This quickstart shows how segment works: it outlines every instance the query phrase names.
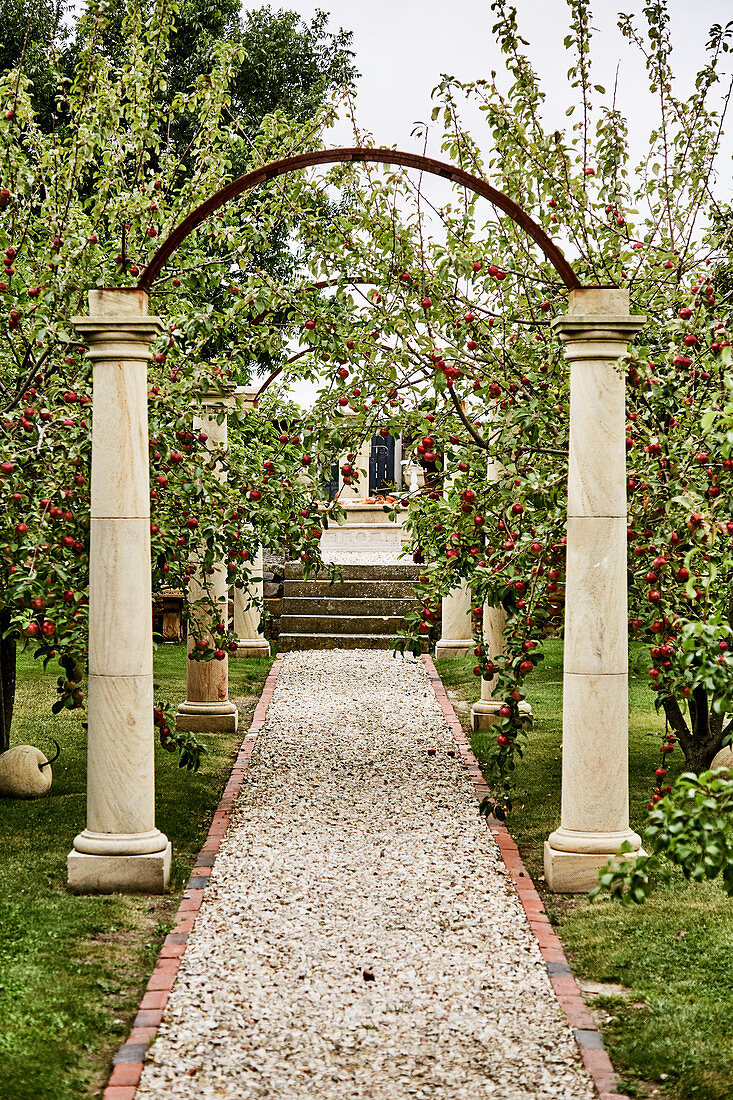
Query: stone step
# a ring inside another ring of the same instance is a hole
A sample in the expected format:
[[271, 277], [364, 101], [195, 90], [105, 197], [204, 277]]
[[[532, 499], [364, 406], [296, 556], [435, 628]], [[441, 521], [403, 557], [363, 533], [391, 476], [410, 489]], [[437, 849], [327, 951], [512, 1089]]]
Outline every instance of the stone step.
[[335, 635], [331, 633], [281, 633], [277, 642], [278, 651], [283, 652], [307, 649], [385, 649], [390, 650], [394, 648], [394, 636], [387, 634], [363, 634], [355, 635], [347, 634]]
[[404, 619], [400, 616], [386, 615], [382, 616], [306, 615], [293, 615], [288, 613], [282, 616], [280, 622], [280, 638], [284, 634], [312, 634], [329, 633], [335, 635], [364, 635], [395, 634], [404, 626]]
[[324, 580], [301, 580], [284, 580], [284, 595], [287, 599], [296, 598], [331, 598], [368, 599], [372, 598], [383, 599], [414, 599], [414, 592], [411, 580], [348, 580], [332, 584]]
[[420, 608], [420, 602], [414, 598], [369, 598], [371, 594], [355, 598], [345, 598], [338, 594], [311, 597], [310, 593], [302, 596], [288, 596], [284, 611], [287, 616], [322, 616], [335, 615], [351, 617], [376, 616], [385, 616], [401, 618], [408, 612]]
[[[394, 650], [394, 638], [390, 635], [338, 635], [316, 633], [308, 634], [294, 634], [280, 635], [277, 644], [279, 652], [310, 649], [377, 649]], [[422, 648], [423, 652], [430, 652], [430, 642], [424, 641]]]
[[[339, 566], [339, 570], [344, 580], [367, 580], [371, 581], [390, 580], [416, 581], [422, 573], [421, 567], [405, 562], [388, 562], [376, 564], [343, 564]], [[303, 563], [289, 562], [284, 565], [284, 573], [286, 581], [293, 580], [301, 580], [303, 576]], [[328, 571], [322, 571], [318, 578], [320, 580], [328, 580]], [[315, 578], [315, 574], [309, 575]]]

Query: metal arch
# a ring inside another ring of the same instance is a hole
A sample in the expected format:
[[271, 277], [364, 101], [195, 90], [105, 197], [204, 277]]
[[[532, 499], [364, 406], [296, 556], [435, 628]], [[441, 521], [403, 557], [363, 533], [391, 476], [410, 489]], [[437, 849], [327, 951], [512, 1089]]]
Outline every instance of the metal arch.
[[272, 162], [232, 181], [203, 202], [182, 221], [159, 247], [140, 277], [137, 288], [148, 292], [168, 259], [190, 233], [217, 209], [240, 194], [261, 184], [293, 171], [316, 165], [346, 162], [372, 162], [398, 165], [423, 171], [448, 179], [471, 190], [488, 200], [507, 215], [527, 233], [541, 249], [569, 290], [581, 289], [582, 284], [561, 251], [538, 224], [513, 200], [484, 181], [448, 163], [423, 156], [395, 150], [363, 147], [345, 147], [306, 153]]

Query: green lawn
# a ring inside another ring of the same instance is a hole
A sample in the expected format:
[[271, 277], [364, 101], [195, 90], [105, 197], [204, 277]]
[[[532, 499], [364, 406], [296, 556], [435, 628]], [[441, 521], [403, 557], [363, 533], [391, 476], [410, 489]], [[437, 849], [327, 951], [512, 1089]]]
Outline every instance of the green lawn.
[[[660, 888], [643, 908], [629, 911], [608, 900], [594, 903], [545, 894], [546, 905], [580, 980], [626, 986], [624, 995], [601, 996], [592, 1002], [599, 1012], [604, 1039], [629, 1093], [634, 1096], [659, 1095], [700, 1100], [730, 1100], [733, 1093], [733, 904], [714, 883], [690, 887], [680, 878], [673, 887]], [[561, 641], [550, 641], [544, 666], [533, 675], [529, 697], [536, 718], [527, 750], [518, 768], [516, 807], [507, 822], [528, 868], [542, 891], [542, 845], [559, 820], [561, 757], [562, 657]], [[643, 672], [630, 680], [630, 774], [631, 826], [642, 827], [658, 759], [660, 721], [655, 713]], [[472, 671], [473, 661], [451, 658], [436, 663], [448, 692], [470, 703], [481, 693]], [[472, 734], [472, 746], [480, 762], [490, 734]], [[672, 774], [682, 771], [681, 754], [673, 755]], [[460, 712], [467, 727], [468, 714]]]
[[[0, 1097], [9, 1100], [71, 1100], [100, 1094], [109, 1072], [112, 1054], [126, 1035], [177, 905], [194, 857], [203, 842], [241, 737], [231, 735], [207, 738], [211, 752], [196, 775], [178, 769], [176, 756], [156, 750], [157, 823], [173, 843], [174, 859], [171, 890], [164, 897], [72, 896], [65, 890], [66, 858], [74, 837], [85, 825], [85, 735], [80, 714], [50, 715], [58, 670], [44, 674], [37, 663], [22, 657], [12, 743], [32, 743], [51, 754], [53, 736], [62, 744], [62, 756], [53, 767], [54, 777], [50, 796], [37, 801], [0, 800], [2, 843], [0, 887]], [[245, 699], [247, 711], [239, 720], [244, 731], [272, 661], [268, 660], [235, 660], [230, 662], [230, 698]], [[185, 697], [185, 647], [165, 645], [156, 652], [156, 696], [175, 703]]]

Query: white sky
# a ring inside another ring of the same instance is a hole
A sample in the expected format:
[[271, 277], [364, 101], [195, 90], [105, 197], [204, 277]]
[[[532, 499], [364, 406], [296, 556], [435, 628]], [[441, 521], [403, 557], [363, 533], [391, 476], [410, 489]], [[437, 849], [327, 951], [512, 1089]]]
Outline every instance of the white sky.
[[[359, 85], [358, 117], [362, 126], [372, 131], [377, 144], [420, 151], [422, 143], [410, 137], [413, 122], [429, 119], [431, 91], [443, 72], [467, 80], [490, 76], [492, 68], [501, 74], [503, 59], [490, 31], [495, 19], [489, 0], [319, 0], [278, 0], [278, 5], [298, 12], [308, 20], [319, 7], [328, 13], [331, 31], [341, 27], [354, 32], [355, 62], [362, 75]], [[650, 116], [644, 69], [635, 53], [616, 28], [616, 11], [636, 13], [638, 26], [643, 24], [641, 0], [595, 0], [593, 22], [596, 31], [593, 43], [594, 81], [612, 89], [619, 61], [619, 104], [633, 122], [637, 143], [645, 142]], [[568, 8], [564, 0], [515, 0], [520, 33], [531, 43], [526, 49], [548, 95], [547, 119], [556, 128], [565, 128], [569, 96], [566, 75], [570, 62], [562, 43], [568, 29]], [[678, 94], [691, 91], [694, 74], [702, 60], [709, 25], [733, 19], [731, 0], [669, 0], [675, 71], [679, 74]], [[333, 132], [334, 145], [351, 142], [348, 124]], [[244, 9], [257, 8], [259, 3], [245, 0]]]
[[[432, 90], [443, 72], [467, 80], [488, 77], [495, 68], [501, 85], [502, 57], [490, 30], [495, 21], [489, 0], [344, 0], [277, 0], [276, 6], [294, 10], [309, 20], [318, 7], [328, 12], [331, 31], [341, 27], [354, 32], [355, 64], [362, 75], [358, 85], [357, 119], [361, 127], [373, 133], [374, 143], [422, 153], [424, 141], [410, 136], [415, 121], [429, 121]], [[642, 0], [595, 0], [592, 24], [595, 30], [592, 46], [593, 81], [611, 90], [619, 66], [617, 103], [629, 120], [632, 155], [642, 156], [656, 116], [639, 53], [622, 37], [616, 25], [616, 11], [635, 13], [637, 25], [643, 27]], [[571, 59], [562, 43], [568, 29], [568, 8], [564, 0], [517, 0], [519, 32], [531, 43], [526, 49], [547, 95], [543, 118], [552, 129], [565, 129], [571, 122], [564, 113], [575, 95], [566, 78]], [[685, 98], [693, 91], [695, 73], [702, 65], [709, 26], [733, 19], [732, 0], [668, 0], [678, 97]], [[353, 145], [350, 123], [345, 121], [327, 135], [328, 145]], [[479, 113], [464, 113], [473, 134], [486, 149], [488, 133]], [[733, 114], [724, 148], [728, 168], [733, 150]], [[441, 157], [437, 124], [434, 138], [426, 153]], [[732, 175], [724, 167], [722, 191], [730, 196]], [[244, 0], [243, 9], [258, 8], [263, 0]], [[307, 389], [299, 387], [297, 399], [307, 402]], [[733, 68], [732, 54], [727, 55], [726, 70]], [[445, 187], [440, 180], [432, 180], [434, 188]], [[429, 193], [428, 180], [422, 186]]]

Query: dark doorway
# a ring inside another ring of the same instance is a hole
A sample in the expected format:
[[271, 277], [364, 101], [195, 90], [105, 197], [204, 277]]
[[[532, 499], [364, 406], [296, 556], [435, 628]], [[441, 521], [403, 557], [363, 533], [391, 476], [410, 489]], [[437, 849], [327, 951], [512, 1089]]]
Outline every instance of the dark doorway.
[[325, 482], [325, 486], [329, 500], [334, 500], [339, 492], [339, 475], [340, 471], [338, 458], [333, 461], [330, 472], [330, 478]]
[[395, 438], [389, 434], [386, 438], [377, 434], [372, 437], [369, 467], [369, 496], [394, 488], [395, 482]]

